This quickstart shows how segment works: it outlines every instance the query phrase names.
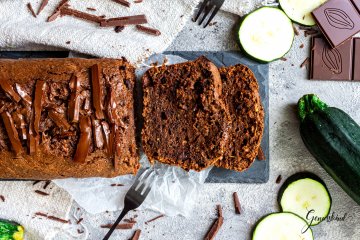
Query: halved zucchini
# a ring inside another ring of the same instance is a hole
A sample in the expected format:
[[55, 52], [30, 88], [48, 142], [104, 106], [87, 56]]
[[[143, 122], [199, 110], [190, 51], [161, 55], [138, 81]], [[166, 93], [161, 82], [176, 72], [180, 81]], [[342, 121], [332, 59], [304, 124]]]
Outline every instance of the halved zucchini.
[[329, 193], [323, 181], [319, 177], [314, 174], [307, 172], [302, 173], [298, 173], [294, 175], [287, 179], [281, 188], [279, 193], [278, 200], [283, 212], [291, 212], [301, 217], [307, 221], [308, 225], [314, 226], [318, 224], [322, 221], [326, 219], [330, 211], [331, 205], [331, 198]]
[[295, 214], [286, 212], [281, 213], [273, 213], [266, 216], [258, 222], [257, 226], [254, 230], [252, 240], [313, 240], [313, 234], [311, 229], [307, 227], [307, 222]]
[[294, 37], [294, 30], [291, 21], [283, 11], [277, 8], [271, 7], [261, 7], [246, 16], [241, 23], [239, 31], [239, 41], [242, 49], [250, 56], [262, 62], [270, 62], [280, 58], [286, 54], [290, 49], [292, 45]]
[[279, 3], [281, 7], [290, 19], [300, 24], [308, 26], [312, 26], [316, 24], [315, 20], [312, 16], [311, 12], [321, 5], [327, 1], [328, 0], [279, 0]]

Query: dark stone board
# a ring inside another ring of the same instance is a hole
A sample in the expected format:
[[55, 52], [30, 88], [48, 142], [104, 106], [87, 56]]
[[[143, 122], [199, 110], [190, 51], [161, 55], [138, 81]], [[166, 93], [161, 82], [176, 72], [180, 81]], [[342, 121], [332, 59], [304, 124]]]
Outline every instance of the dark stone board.
[[202, 55], [206, 56], [210, 60], [219, 67], [240, 64], [246, 65], [254, 72], [259, 84], [261, 100], [265, 111], [265, 127], [261, 146], [267, 159], [264, 161], [255, 160], [249, 169], [243, 172], [238, 172], [221, 168], [214, 167], [211, 171], [206, 181], [209, 183], [266, 183], [269, 178], [269, 104], [269, 64], [260, 64], [245, 57], [244, 55], [237, 51], [219, 52], [204, 52], [200, 51], [198, 52], [175, 51], [173, 52], [166, 52], [163, 54], [168, 54], [177, 55], [188, 60], [193, 60]]

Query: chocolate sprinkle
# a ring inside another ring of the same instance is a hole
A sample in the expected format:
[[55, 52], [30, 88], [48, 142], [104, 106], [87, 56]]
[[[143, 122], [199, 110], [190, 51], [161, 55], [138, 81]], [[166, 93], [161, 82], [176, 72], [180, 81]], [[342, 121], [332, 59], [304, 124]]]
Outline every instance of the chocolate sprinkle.
[[141, 230], [139, 229], [137, 229], [131, 239], [132, 240], [139, 240], [141, 232]]
[[79, 218], [79, 219], [76, 223], [76, 224], [80, 224], [83, 220], [83, 218]]
[[72, 16], [80, 19], [87, 20], [93, 22], [99, 23], [103, 21], [103, 20], [104, 19], [99, 16], [93, 15], [85, 12], [79, 11], [75, 9], [73, 9], [66, 7], [64, 7], [60, 9], [60, 13], [64, 15]]
[[58, 17], [60, 16], [60, 11], [64, 6], [68, 4], [69, 0], [62, 0], [56, 8], [52, 15], [49, 16], [47, 20], [47, 22], [49, 22], [53, 21]]
[[38, 10], [37, 15], [39, 15], [42, 10], [47, 6], [48, 2], [48, 0], [43, 0]]
[[126, 7], [130, 7], [130, 3], [128, 1], [124, 0], [111, 0]]
[[165, 216], [166, 215], [162, 214], [160, 215], [145, 222], [145, 224], [147, 224], [156, 220]]
[[218, 217], [223, 217], [222, 208], [220, 204], [217, 205]]
[[76, 152], [74, 157], [74, 161], [80, 163], [85, 163], [85, 160], [89, 152], [91, 138], [91, 134], [92, 130], [91, 129], [91, 122], [90, 117], [86, 116], [81, 116], [80, 121], [79, 127], [80, 129], [80, 137], [77, 145]]
[[282, 177], [283, 176], [279, 175], [276, 180], [276, 184], [279, 184], [281, 182], [282, 178]]
[[27, 2], [27, 7], [30, 12], [32, 15], [32, 16], [36, 18], [37, 17], [35, 12], [30, 2], [28, 4]]
[[5, 197], [2, 195], [0, 195], [0, 200], [3, 202], [5, 202]]
[[135, 0], [134, 3], [142, 3], [144, 1], [142, 0]]
[[236, 214], [240, 214], [241, 212], [241, 207], [237, 192], [234, 192], [233, 195], [234, 202], [235, 212]]
[[33, 186], [41, 182], [41, 180], [37, 180], [33, 182]]
[[43, 189], [47, 189], [47, 188], [51, 182], [50, 180], [47, 180], [44, 185], [43, 188]]
[[34, 192], [40, 195], [44, 196], [48, 196], [49, 194], [45, 192], [39, 190], [35, 190]]
[[89, 7], [85, 8], [90, 11], [96, 11], [96, 8]]
[[145, 15], [133, 15], [135, 16], [130, 16], [115, 18], [111, 18], [104, 20], [101, 21], [100, 24], [101, 27], [118, 26], [132, 25], [143, 24], [147, 23], [147, 20]]
[[14, 91], [13, 87], [10, 84], [7, 79], [4, 75], [5, 75], [4, 73], [0, 72], [0, 86], [6, 94], [14, 100], [14, 101], [19, 102], [21, 99], [20, 95]]
[[300, 34], [297, 28], [293, 25], [293, 27], [295, 35], [299, 36], [298, 35]]
[[118, 33], [124, 30], [125, 28], [125, 26], [116, 26], [114, 29], [115, 32]]
[[[116, 227], [116, 229], [132, 229], [135, 224], [133, 223], [124, 223], [122, 224], [118, 224]], [[114, 225], [110, 224], [104, 224], [106, 225], [102, 225], [99, 227], [104, 228], [110, 228]]]
[[23, 152], [22, 145], [19, 138], [18, 133], [16, 129], [12, 118], [10, 114], [6, 111], [1, 113], [1, 117], [2, 117], [5, 128], [9, 138], [11, 144], [14, 151], [16, 155], [20, 155]]
[[97, 119], [104, 119], [103, 104], [102, 102], [104, 93], [103, 92], [103, 83], [100, 78], [100, 74], [101, 72], [98, 64], [96, 64], [91, 67], [91, 71], [92, 91], [92, 95], [93, 105], [95, 109], [95, 115]]
[[35, 216], [39, 216], [44, 217], [50, 220], [52, 220], [63, 223], [67, 223], [71, 222], [69, 220], [65, 220], [54, 216], [48, 216], [47, 214], [39, 212], [37, 212], [36, 211]]
[[301, 43], [300, 48], [304, 48], [304, 44], [302, 44]]
[[140, 31], [144, 32], [148, 34], [157, 36], [161, 35], [161, 32], [159, 30], [147, 27], [140, 25], [136, 25], [136, 28]]
[[124, 184], [111, 184], [110, 186], [114, 187], [115, 186], [124, 186]]

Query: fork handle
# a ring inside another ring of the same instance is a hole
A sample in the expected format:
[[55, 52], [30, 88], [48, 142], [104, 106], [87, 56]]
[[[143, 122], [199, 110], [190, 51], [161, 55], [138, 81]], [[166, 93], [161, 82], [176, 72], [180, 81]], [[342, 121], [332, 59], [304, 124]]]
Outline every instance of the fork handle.
[[116, 228], [123, 218], [129, 211], [129, 210], [124, 208], [121, 213], [120, 215], [115, 222], [106, 235], [103, 239], [104, 240], [108, 240], [112, 234], [113, 232]]

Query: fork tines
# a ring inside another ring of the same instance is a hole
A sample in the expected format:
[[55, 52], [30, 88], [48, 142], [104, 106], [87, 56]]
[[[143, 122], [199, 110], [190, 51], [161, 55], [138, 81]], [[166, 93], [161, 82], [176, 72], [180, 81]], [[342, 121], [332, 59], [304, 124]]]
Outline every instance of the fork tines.
[[153, 169], [147, 169], [137, 178], [131, 188], [133, 190], [138, 192], [142, 195], [146, 195], [150, 192], [152, 183], [153, 183], [156, 178], [156, 175]]
[[197, 22], [200, 16], [202, 15], [202, 17], [198, 24], [201, 25], [211, 12], [211, 15], [203, 26], [204, 28], [208, 26], [208, 25], [215, 16], [220, 9], [225, 0], [204, 0], [200, 7], [200, 8], [198, 12], [193, 20], [195, 22]]

